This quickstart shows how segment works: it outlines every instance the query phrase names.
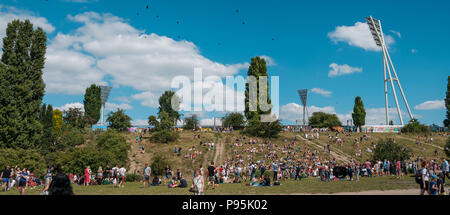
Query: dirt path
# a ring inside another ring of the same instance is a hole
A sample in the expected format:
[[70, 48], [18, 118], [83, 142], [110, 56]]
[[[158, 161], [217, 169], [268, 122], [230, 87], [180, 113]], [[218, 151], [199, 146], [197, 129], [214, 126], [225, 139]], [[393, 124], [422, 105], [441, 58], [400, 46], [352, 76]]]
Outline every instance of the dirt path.
[[220, 138], [217, 144], [216, 142], [216, 148], [215, 155], [213, 160], [216, 165], [218, 164], [222, 164], [223, 160], [225, 145], [221, 139]]
[[[414, 145], [416, 140], [412, 138], [401, 136], [400, 135], [396, 136], [396, 137], [407, 140], [413, 141]], [[430, 143], [421, 143], [423, 144], [431, 146], [437, 148], [441, 150], [444, 150], [444, 148]]]
[[307, 193], [296, 193], [291, 195], [419, 195], [419, 190], [417, 189], [404, 189], [402, 190], [373, 190], [357, 192], [348, 192], [328, 193], [317, 193], [313, 194]]
[[[331, 156], [337, 160], [340, 161], [347, 163], [351, 160], [351, 157], [350, 157], [344, 153], [336, 149], [333, 149], [330, 153]], [[315, 143], [299, 135], [296, 136], [303, 140], [307, 143], [319, 149], [319, 150], [323, 150], [322, 146], [323, 147], [324, 145], [319, 142], [320, 143]], [[321, 145], [322, 147], [318, 146]], [[336, 153], [337, 152], [339, 153]]]

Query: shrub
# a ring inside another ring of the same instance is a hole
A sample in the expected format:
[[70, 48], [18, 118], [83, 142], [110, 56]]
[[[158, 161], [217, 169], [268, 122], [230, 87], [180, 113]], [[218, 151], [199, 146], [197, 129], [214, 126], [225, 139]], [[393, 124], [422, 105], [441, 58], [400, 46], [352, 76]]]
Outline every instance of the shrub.
[[278, 120], [271, 122], [260, 122], [259, 119], [253, 119], [249, 121], [249, 124], [247, 128], [245, 128], [244, 133], [249, 135], [252, 136], [266, 138], [277, 138], [279, 134], [279, 133], [282, 129], [280, 122]]
[[47, 167], [43, 158], [38, 151], [34, 150], [16, 149], [6, 148], [4, 149], [0, 149], [0, 168], [3, 169], [8, 165], [13, 169], [16, 165], [20, 168], [25, 168], [30, 171], [33, 172], [36, 177], [43, 177], [46, 172]]
[[151, 170], [152, 168], [152, 174], [155, 175], [159, 176], [163, 175], [164, 171], [165, 168], [168, 163], [167, 159], [166, 158], [163, 154], [156, 154], [152, 159]]
[[125, 181], [128, 182], [137, 182], [142, 181], [142, 176], [138, 174], [127, 174], [125, 178]]
[[411, 119], [408, 124], [404, 126], [401, 130], [402, 133], [429, 133], [430, 131], [429, 127], [428, 127], [424, 125], [419, 123], [420, 122], [415, 119]]
[[409, 149], [405, 147], [403, 147], [394, 142], [392, 139], [385, 140], [380, 140], [374, 152], [372, 161], [382, 160], [386, 159], [391, 161], [392, 162], [398, 160], [404, 160], [409, 158], [410, 154], [411, 154]]
[[167, 143], [176, 141], [179, 137], [179, 134], [175, 132], [168, 130], [162, 130], [160, 131], [154, 132], [150, 139], [152, 142], [163, 143]]

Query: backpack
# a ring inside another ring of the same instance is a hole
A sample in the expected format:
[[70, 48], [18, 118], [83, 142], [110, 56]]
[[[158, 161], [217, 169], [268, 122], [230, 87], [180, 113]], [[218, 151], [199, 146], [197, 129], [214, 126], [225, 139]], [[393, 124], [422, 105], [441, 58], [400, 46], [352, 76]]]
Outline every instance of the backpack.
[[422, 182], [422, 173], [421, 173], [423, 169], [422, 167], [420, 170], [416, 172], [415, 179], [415, 180], [417, 184], [421, 184]]

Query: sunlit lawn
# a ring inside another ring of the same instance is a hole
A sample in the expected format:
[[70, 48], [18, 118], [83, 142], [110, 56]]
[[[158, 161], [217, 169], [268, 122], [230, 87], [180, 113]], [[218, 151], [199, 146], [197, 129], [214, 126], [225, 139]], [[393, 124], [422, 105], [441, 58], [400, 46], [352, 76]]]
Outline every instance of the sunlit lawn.
[[[418, 187], [413, 177], [406, 176], [402, 179], [398, 179], [394, 177], [376, 177], [372, 178], [362, 177], [359, 182], [353, 181], [340, 181], [322, 182], [315, 178], [308, 178], [301, 181], [288, 180], [282, 181], [280, 186], [262, 187], [256, 187], [246, 186], [246, 183], [236, 184], [221, 184], [215, 190], [209, 189], [205, 190], [205, 194], [210, 195], [225, 195], [223, 194], [238, 195], [267, 194], [297, 194], [320, 193], [355, 192], [370, 190], [383, 190], [406, 189], [413, 189]], [[136, 182], [131, 183], [126, 183], [124, 188], [113, 188], [112, 185], [88, 186], [88, 187], [73, 185], [73, 188], [76, 195], [191, 195], [187, 188], [168, 188], [165, 184], [157, 187], [142, 188], [142, 183]], [[35, 195], [39, 195], [42, 190], [42, 186], [33, 190], [27, 190], [25, 194]], [[17, 195], [18, 191], [14, 188], [13, 190], [6, 192], [0, 192], [0, 195], [8, 194], [9, 195]]]

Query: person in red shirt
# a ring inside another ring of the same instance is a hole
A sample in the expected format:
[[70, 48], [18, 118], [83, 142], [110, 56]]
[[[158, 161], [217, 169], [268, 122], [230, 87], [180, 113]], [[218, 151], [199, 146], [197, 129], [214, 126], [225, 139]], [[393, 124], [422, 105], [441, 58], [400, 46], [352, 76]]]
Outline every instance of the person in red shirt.
[[373, 177], [372, 176], [371, 164], [369, 160], [368, 159], [365, 163], [366, 171], [367, 169], [368, 175], [369, 177]]
[[85, 177], [84, 180], [84, 185], [87, 186], [89, 185], [90, 179], [90, 171], [91, 171], [89, 166], [85, 169], [84, 173]]

